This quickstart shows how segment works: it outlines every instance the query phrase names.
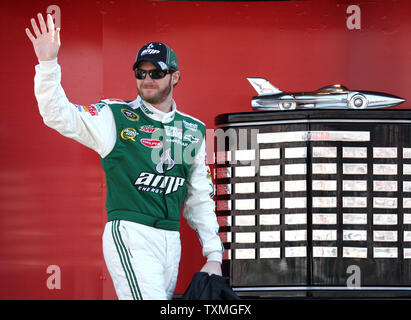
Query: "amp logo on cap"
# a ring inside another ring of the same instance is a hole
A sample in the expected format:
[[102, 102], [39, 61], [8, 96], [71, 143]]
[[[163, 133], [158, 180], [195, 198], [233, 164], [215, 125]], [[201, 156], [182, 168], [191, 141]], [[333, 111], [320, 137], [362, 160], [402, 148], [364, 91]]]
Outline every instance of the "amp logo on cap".
[[160, 51], [152, 48], [154, 47], [153, 43], [149, 44], [151, 45], [148, 45], [146, 49], [141, 52], [141, 56], [148, 54], [156, 54], [160, 53]]

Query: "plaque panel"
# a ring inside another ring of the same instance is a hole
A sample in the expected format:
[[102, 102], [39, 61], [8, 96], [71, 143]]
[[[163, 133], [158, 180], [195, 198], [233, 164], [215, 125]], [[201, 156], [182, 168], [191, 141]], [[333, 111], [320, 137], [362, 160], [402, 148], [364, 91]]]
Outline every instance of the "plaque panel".
[[319, 112], [303, 110], [298, 112], [259, 112], [226, 116], [230, 121], [219, 124], [220, 128], [237, 132], [241, 129], [258, 130], [255, 141], [249, 141], [239, 150], [216, 151], [216, 158], [226, 162], [216, 164], [216, 208], [226, 251], [223, 258], [230, 266], [230, 284], [234, 287], [300, 286], [345, 287], [347, 282], [347, 266], [356, 265], [361, 269], [361, 287], [407, 286], [411, 288], [411, 145], [410, 124], [405, 120], [411, 118], [411, 112], [399, 112], [394, 122], [386, 121], [396, 111], [388, 112], [367, 111]]

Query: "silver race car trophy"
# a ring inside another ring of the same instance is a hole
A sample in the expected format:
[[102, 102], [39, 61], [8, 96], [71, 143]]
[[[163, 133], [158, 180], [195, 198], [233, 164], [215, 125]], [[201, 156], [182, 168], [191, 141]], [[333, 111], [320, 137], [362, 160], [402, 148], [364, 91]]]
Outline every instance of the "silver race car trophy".
[[257, 92], [258, 96], [252, 98], [252, 108], [256, 110], [289, 110], [309, 108], [344, 109], [367, 109], [391, 107], [399, 104], [405, 101], [404, 99], [397, 97], [393, 95], [379, 92], [365, 91], [349, 91], [346, 87], [339, 84], [330, 85], [319, 89], [313, 92], [298, 92], [294, 93], [284, 92], [272, 85], [268, 80], [261, 78], [246, 78]]
[[384, 93], [364, 91], [350, 91], [339, 85], [329, 86], [314, 92], [285, 93], [272, 86], [266, 79], [249, 78], [250, 82], [260, 95], [253, 98], [253, 111], [224, 114], [216, 116], [216, 162], [215, 167], [216, 211], [220, 228], [219, 233], [224, 245], [223, 274], [229, 276], [230, 285], [239, 296], [246, 297], [400, 297], [411, 298], [411, 109], [383, 109], [403, 102], [403, 99]]

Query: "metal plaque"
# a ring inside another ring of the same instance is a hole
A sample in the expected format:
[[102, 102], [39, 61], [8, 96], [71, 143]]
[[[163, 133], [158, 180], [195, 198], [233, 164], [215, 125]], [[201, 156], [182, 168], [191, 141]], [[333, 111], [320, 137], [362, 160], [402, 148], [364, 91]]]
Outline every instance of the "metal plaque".
[[343, 257], [346, 258], [367, 258], [367, 248], [355, 247], [343, 247]]
[[278, 248], [260, 248], [260, 257], [261, 259], [268, 258], [279, 258], [281, 257], [280, 254], [281, 251], [280, 248], [276, 247]]
[[335, 208], [337, 205], [337, 198], [335, 197], [312, 197], [312, 207], [315, 208]]
[[411, 159], [411, 148], [403, 148], [403, 158], [406, 159]]
[[411, 231], [404, 231], [403, 238], [404, 240], [402, 241], [409, 242], [411, 241]]
[[234, 152], [236, 161], [248, 161], [255, 160], [255, 150], [235, 150]]
[[343, 180], [343, 191], [367, 191], [367, 181], [365, 180]]
[[411, 208], [411, 198], [403, 198], [403, 208]]
[[266, 182], [260, 182], [259, 184], [259, 188], [260, 192], [280, 192], [280, 182], [278, 181], [270, 181]]
[[306, 224], [307, 222], [307, 215], [304, 213], [300, 214], [286, 214], [285, 217], [285, 224], [287, 225], [291, 225]]
[[260, 234], [260, 241], [263, 242], [279, 242], [281, 237], [280, 236], [281, 231], [261, 231]]
[[397, 165], [395, 164], [373, 164], [373, 174], [376, 175], [397, 175]]
[[235, 249], [235, 258], [238, 259], [255, 259], [255, 249]]
[[370, 141], [370, 132], [366, 131], [309, 131], [309, 141], [338, 141], [355, 142]]
[[306, 141], [307, 139], [307, 132], [305, 131], [300, 131], [296, 132], [279, 132], [261, 133], [257, 134], [257, 143], [271, 143], [292, 142], [299, 142]]
[[281, 198], [261, 198], [260, 201], [260, 209], [279, 209], [281, 206]]
[[337, 223], [337, 219], [336, 214], [317, 213], [314, 213], [312, 216], [313, 224], [323, 224], [328, 225], [335, 224]]
[[397, 235], [397, 231], [388, 231], [378, 230], [374, 230], [373, 235], [373, 241], [376, 242], [396, 242], [398, 238]]
[[403, 223], [406, 224], [411, 224], [411, 214], [404, 213], [406, 214], [403, 215]]
[[293, 192], [302, 191], [306, 191], [306, 180], [286, 180], [284, 186], [284, 190], [286, 191]]
[[312, 166], [312, 173], [315, 174], [336, 174], [337, 172], [337, 167], [335, 163], [313, 163]]
[[323, 158], [336, 158], [337, 156], [337, 148], [335, 147], [313, 147], [312, 150], [312, 157]]
[[364, 131], [296, 131], [294, 132], [279, 132], [261, 133], [257, 134], [257, 143], [273, 143], [292, 142], [315, 141], [340, 141], [357, 142], [370, 141], [370, 132]]
[[255, 233], [253, 232], [236, 232], [235, 235], [235, 242], [238, 243], [255, 243], [256, 239]]
[[312, 231], [312, 240], [317, 241], [333, 241], [337, 240], [337, 230], [318, 230], [316, 229]]
[[238, 210], [255, 210], [255, 199], [236, 199], [235, 202], [235, 209]]
[[411, 192], [411, 181], [403, 181], [403, 191], [406, 192]]
[[373, 224], [376, 225], [397, 225], [397, 214], [373, 214]]
[[374, 247], [373, 250], [373, 254], [374, 258], [397, 258], [398, 256], [398, 248], [396, 247]]
[[367, 148], [365, 147], [343, 147], [343, 158], [367, 158]]
[[343, 174], [355, 174], [355, 175], [359, 174], [360, 175], [367, 174], [367, 164], [361, 163], [343, 163]]
[[307, 156], [307, 148], [305, 147], [294, 147], [292, 148], [285, 148], [285, 158], [306, 158]]
[[306, 170], [306, 164], [304, 163], [302, 164], [286, 164], [285, 167], [285, 174], [288, 175], [305, 175], [307, 171]]
[[367, 197], [343, 197], [343, 207], [348, 208], [366, 208], [367, 206]]
[[255, 193], [255, 183], [253, 182], [249, 182], [251, 183], [235, 183], [235, 193]]
[[313, 180], [312, 183], [312, 190], [319, 191], [336, 191], [337, 189], [337, 181], [335, 180]]
[[261, 149], [260, 152], [260, 159], [264, 160], [267, 159], [280, 159], [280, 148], [271, 148], [267, 149]]
[[268, 165], [264, 166], [260, 166], [260, 176], [279, 176], [280, 174], [280, 165]]
[[353, 213], [344, 213], [343, 216], [343, 224], [359, 224], [359, 225], [363, 224], [367, 224], [367, 214]]
[[337, 247], [324, 247], [314, 246], [313, 249], [313, 257], [331, 258], [336, 257], [337, 257]]
[[374, 197], [373, 200], [373, 207], [376, 208], [395, 209], [397, 208], [397, 198], [387, 197]]
[[395, 147], [374, 147], [373, 150], [373, 157], [376, 158], [397, 158], [397, 148]]
[[367, 230], [343, 230], [343, 240], [346, 241], [366, 241], [367, 239]]
[[375, 180], [373, 182], [373, 187], [374, 191], [383, 192], [396, 192], [398, 189], [397, 185], [398, 185], [397, 181], [389, 181], [385, 180], [381, 181]]
[[235, 225], [238, 226], [255, 226], [255, 215], [236, 215], [235, 218]]
[[279, 225], [280, 223], [280, 215], [278, 214], [261, 214], [259, 217], [260, 226], [261, 225]]
[[404, 164], [403, 167], [403, 174], [406, 175], [411, 175], [411, 165], [409, 164]]
[[291, 209], [292, 208], [306, 208], [307, 204], [307, 200], [306, 197], [291, 197], [289, 198], [285, 198], [285, 208]]
[[306, 246], [299, 246], [297, 247], [285, 247], [285, 257], [306, 257], [307, 255], [307, 250]]
[[256, 171], [254, 166], [238, 166], [236, 167], [235, 168], [235, 177], [251, 177], [255, 176]]
[[285, 230], [285, 241], [305, 241], [307, 238], [307, 230]]

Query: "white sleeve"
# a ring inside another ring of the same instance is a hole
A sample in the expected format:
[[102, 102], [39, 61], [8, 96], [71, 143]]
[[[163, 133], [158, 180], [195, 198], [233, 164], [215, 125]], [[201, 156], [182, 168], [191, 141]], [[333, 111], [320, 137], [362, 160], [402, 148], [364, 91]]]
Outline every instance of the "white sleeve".
[[208, 165], [206, 165], [205, 160], [206, 153], [205, 148], [205, 140], [202, 145], [190, 169], [186, 195], [184, 206], [183, 215], [187, 221], [191, 228], [195, 230], [198, 235], [203, 248], [203, 256], [207, 257], [208, 261], [215, 261], [222, 262], [222, 254], [224, 250], [221, 240], [218, 234], [219, 227], [215, 213], [215, 205], [212, 198], [214, 190]]
[[64, 136], [75, 140], [97, 152], [103, 159], [113, 149], [116, 139], [116, 131], [114, 117], [110, 108], [102, 103], [97, 105], [86, 107], [75, 105], [68, 100], [61, 85], [61, 69], [56, 60], [42, 61], [35, 67], [36, 72], [34, 80], [35, 94], [38, 104], [39, 110], [45, 124], [50, 127], [56, 130]]

